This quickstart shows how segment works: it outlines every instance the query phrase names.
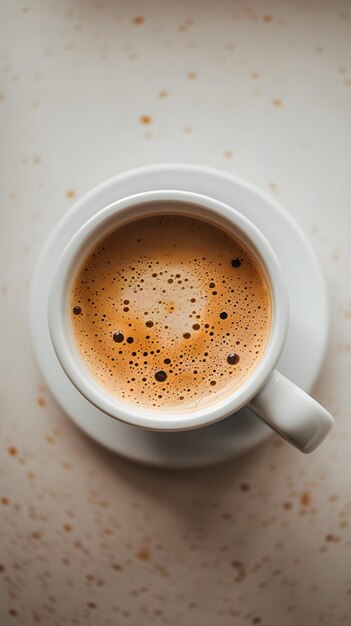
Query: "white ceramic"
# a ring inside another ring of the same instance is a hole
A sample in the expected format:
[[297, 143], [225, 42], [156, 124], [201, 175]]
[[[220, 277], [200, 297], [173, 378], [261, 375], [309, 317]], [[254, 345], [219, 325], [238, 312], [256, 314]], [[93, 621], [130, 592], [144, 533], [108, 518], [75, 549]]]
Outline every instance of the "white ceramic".
[[[82, 198], [56, 228], [42, 254], [32, 283], [31, 300], [31, 326], [34, 348], [45, 377], [55, 396], [77, 423], [94, 438], [114, 450], [131, 458], [144, 462], [175, 467], [208, 464], [239, 454], [266, 439], [270, 431], [247, 408], [216, 424], [194, 431], [174, 433], [151, 432], [132, 427], [110, 418], [87, 402], [75, 389], [60, 368], [50, 344], [47, 322], [42, 312], [46, 305], [52, 272], [63, 249], [76, 230], [91, 216], [105, 205], [134, 191], [172, 187], [195, 189], [231, 202], [238, 210], [254, 219], [262, 231], [268, 230], [271, 242], [278, 253], [288, 285], [289, 293], [295, 296], [292, 300], [292, 314], [287, 339], [280, 362], [283, 371], [308, 390], [317, 374], [324, 354], [327, 335], [328, 317], [324, 285], [313, 254], [304, 237], [294, 224], [268, 196], [228, 175], [206, 168], [192, 166], [170, 165], [143, 168], [108, 181]], [[303, 301], [297, 302], [296, 297], [300, 297], [304, 286], [308, 285]], [[308, 336], [312, 350], [303, 352]], [[288, 246], [295, 251], [295, 257], [285, 251]], [[317, 322], [309, 327], [311, 317]], [[309, 311], [309, 317], [304, 315], [305, 309]]]
[[[236, 411], [246, 404], [263, 384], [279, 358], [286, 334], [288, 315], [287, 296], [278, 261], [270, 245], [257, 228], [238, 212], [223, 203], [199, 194], [172, 190], [140, 193], [120, 200], [101, 210], [77, 231], [64, 249], [52, 279], [52, 286], [49, 298], [49, 328], [55, 351], [67, 375], [84, 396], [107, 414], [139, 427], [161, 430], [182, 430], [211, 424]], [[72, 283], [78, 268], [89, 250], [112, 230], [133, 219], [163, 213], [166, 202], [168, 212], [202, 218], [221, 227], [239, 237], [254, 253], [264, 268], [271, 288], [273, 311], [273, 320], [270, 339], [263, 356], [253, 373], [234, 394], [213, 406], [181, 414], [179, 408], [165, 411], [137, 408], [118, 400], [101, 386], [86, 368], [75, 345], [70, 320], [69, 298]]]

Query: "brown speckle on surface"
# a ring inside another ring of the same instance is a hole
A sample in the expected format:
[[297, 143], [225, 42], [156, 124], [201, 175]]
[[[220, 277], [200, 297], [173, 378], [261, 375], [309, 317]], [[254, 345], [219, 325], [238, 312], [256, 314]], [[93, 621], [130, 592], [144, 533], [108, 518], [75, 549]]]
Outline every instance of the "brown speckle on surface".
[[342, 66], [341, 65], [338, 69], [339, 74], [344, 75], [342, 76], [347, 75], [347, 71], [346, 67]]
[[187, 78], [190, 80], [196, 80], [197, 78], [197, 73], [193, 71], [189, 72], [188, 71]]
[[277, 191], [277, 187], [276, 183], [272, 182], [271, 181], [268, 185], [269, 188], [272, 192], [276, 192]]
[[42, 408], [44, 408], [46, 405], [46, 401], [42, 396], [38, 396], [37, 401], [37, 405]]
[[259, 72], [257, 71], [252, 71], [250, 75], [253, 80], [257, 80], [260, 79], [261, 76]]
[[30, 11], [30, 7], [26, 5], [22, 7], [21, 12], [24, 14], [28, 13]]
[[5, 101], [5, 95], [2, 93], [0, 93], [0, 103], [4, 101]]
[[63, 530], [66, 532], [71, 532], [72, 530], [72, 526], [70, 524], [66, 523], [63, 526]]
[[139, 119], [140, 123], [144, 125], [148, 125], [152, 123], [152, 119], [151, 116], [147, 115], [141, 115]]
[[234, 569], [236, 569], [237, 574], [235, 578], [234, 577], [234, 582], [239, 583], [241, 583], [246, 577], [246, 568], [242, 561], [236, 560], [234, 560], [231, 564]]
[[324, 53], [324, 49], [323, 48], [318, 46], [319, 47], [315, 47], [315, 52], [318, 54], [322, 54]]
[[187, 126], [183, 128], [183, 132], [186, 134], [191, 134], [192, 132], [192, 128], [188, 126]]
[[328, 533], [325, 537], [325, 541], [328, 543], [339, 543], [340, 540], [340, 536], [336, 535], [332, 533]]
[[283, 103], [281, 99], [276, 98], [272, 100], [272, 102], [273, 106], [277, 108], [281, 108], [283, 105]]
[[42, 536], [42, 533], [39, 531], [34, 531], [31, 533], [31, 537], [35, 540], [40, 540]]
[[311, 495], [309, 492], [305, 491], [300, 496], [300, 504], [303, 506], [309, 506], [311, 503]]
[[88, 603], [87, 601], [87, 606], [92, 609], [98, 608], [97, 607], [96, 603], [95, 603], [91, 601], [89, 601]]
[[233, 152], [230, 150], [226, 150], [224, 153], [224, 157], [227, 159], [232, 159], [233, 157]]
[[18, 452], [17, 448], [13, 446], [9, 446], [11, 447], [8, 447], [8, 454], [11, 456], [16, 456]]
[[151, 557], [151, 555], [150, 550], [146, 547], [142, 548], [141, 548], [137, 551], [136, 556], [139, 560], [146, 562], [150, 561]]
[[285, 510], [289, 510], [293, 508], [293, 506], [291, 502], [287, 501], [285, 502], [283, 502], [282, 507]]
[[132, 23], [135, 25], [141, 25], [145, 23], [145, 18], [141, 16], [136, 16], [132, 19]]
[[32, 163], [36, 165], [40, 164], [42, 161], [41, 157], [39, 156], [34, 156], [32, 159]]
[[67, 199], [72, 200], [70, 199], [74, 199], [76, 197], [76, 193], [75, 191], [71, 189], [72, 190], [68, 190], [65, 195]]
[[271, 23], [273, 20], [272, 16], [267, 14], [263, 16], [262, 21], [266, 23]]
[[249, 484], [244, 482], [239, 485], [240, 492], [241, 491], [245, 493], [249, 492], [251, 489], [250, 485]]
[[7, 506], [9, 503], [9, 499], [7, 497], [3, 496], [0, 501], [3, 506]]
[[169, 94], [168, 93], [166, 90], [161, 90], [158, 95], [158, 97], [161, 99], [163, 99], [167, 98]]

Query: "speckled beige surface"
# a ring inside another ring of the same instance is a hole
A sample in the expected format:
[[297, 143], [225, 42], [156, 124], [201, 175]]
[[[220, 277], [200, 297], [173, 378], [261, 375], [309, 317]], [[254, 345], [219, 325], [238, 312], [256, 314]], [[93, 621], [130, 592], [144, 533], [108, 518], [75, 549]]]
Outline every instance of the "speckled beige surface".
[[[1, 245], [1, 470], [0, 481], [1, 540], [1, 624], [60, 626], [65, 624], [221, 626], [251, 624], [266, 626], [351, 625], [350, 357], [351, 353], [350, 235], [351, 77], [351, 8], [349, 2], [198, 1], [150, 2], [4, 0], [1, 4]], [[313, 394], [336, 416], [336, 427], [326, 443], [310, 457], [305, 457], [277, 438], [239, 460], [210, 469], [187, 472], [156, 471], [133, 465], [106, 452], [82, 435], [55, 405], [36, 368], [29, 341], [26, 317], [28, 289], [36, 258], [51, 229], [70, 206], [74, 198], [102, 180], [130, 167], [165, 161], [183, 161], [213, 165], [245, 177], [275, 195], [304, 228], [320, 260], [329, 287], [332, 313], [332, 334], [326, 362]]]

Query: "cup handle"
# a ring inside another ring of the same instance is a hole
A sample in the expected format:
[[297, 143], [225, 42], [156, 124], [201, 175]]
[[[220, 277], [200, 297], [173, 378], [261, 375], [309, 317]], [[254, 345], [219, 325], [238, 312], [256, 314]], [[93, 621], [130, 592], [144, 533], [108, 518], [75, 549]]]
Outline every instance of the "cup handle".
[[299, 450], [307, 454], [313, 451], [325, 438], [330, 431], [334, 423], [333, 417], [317, 402], [280, 373], [274, 370], [264, 385], [251, 401], [250, 406], [265, 422]]

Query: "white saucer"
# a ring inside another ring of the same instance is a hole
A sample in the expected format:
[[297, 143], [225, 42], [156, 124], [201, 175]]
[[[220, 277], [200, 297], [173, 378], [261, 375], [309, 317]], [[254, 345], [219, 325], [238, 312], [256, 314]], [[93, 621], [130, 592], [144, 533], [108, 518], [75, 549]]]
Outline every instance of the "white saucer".
[[250, 409], [244, 409], [219, 423], [194, 431], [167, 433], [144, 431], [113, 419], [97, 409], [86, 400], [71, 383], [63, 371], [54, 353], [49, 334], [47, 316], [47, 300], [52, 273], [62, 250], [74, 232], [97, 211], [120, 198], [139, 192], [157, 189], [189, 190], [213, 197], [232, 206], [256, 224], [271, 243], [280, 261], [287, 283], [290, 305], [290, 321], [287, 339], [277, 368], [308, 393], [321, 368], [327, 343], [329, 322], [329, 311], [324, 281], [315, 255], [307, 239], [295, 222], [269, 195], [234, 177], [216, 170], [199, 166], [170, 164], [145, 167], [122, 174], [98, 186], [80, 199], [57, 225], [48, 240], [40, 256], [32, 281], [30, 299], [30, 328], [34, 350], [39, 366], [49, 388], [59, 404], [78, 426], [102, 445], [128, 458], [139, 462], [168, 467], [191, 467], [209, 465], [242, 454], [267, 439], [272, 432]]

